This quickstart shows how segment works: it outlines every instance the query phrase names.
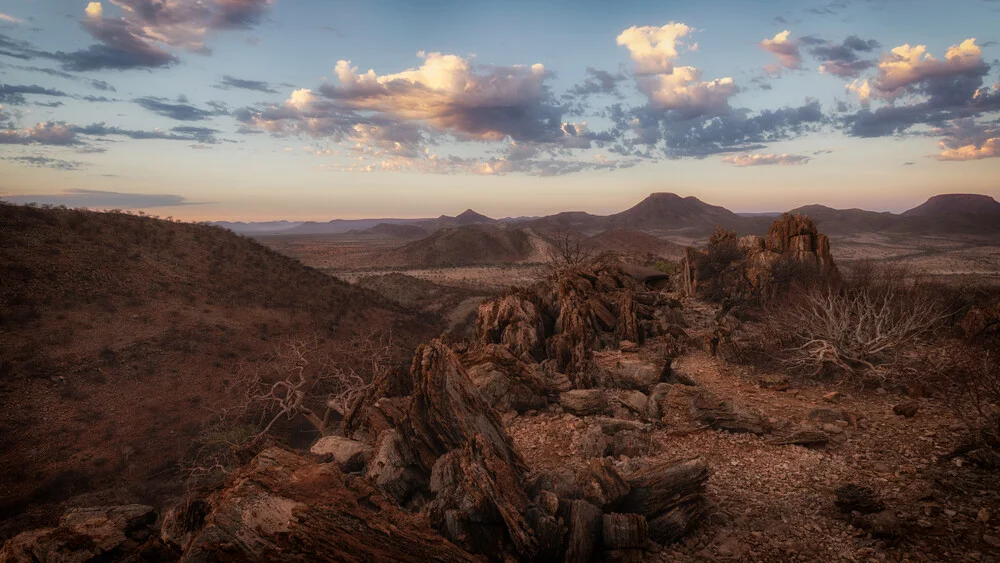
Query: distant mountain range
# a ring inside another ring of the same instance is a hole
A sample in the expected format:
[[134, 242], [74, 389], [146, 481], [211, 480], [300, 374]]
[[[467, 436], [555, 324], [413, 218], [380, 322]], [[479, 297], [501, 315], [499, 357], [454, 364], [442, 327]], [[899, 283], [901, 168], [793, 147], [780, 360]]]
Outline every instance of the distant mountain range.
[[[445, 229], [490, 225], [527, 228], [539, 234], [561, 229], [590, 237], [613, 229], [643, 232], [656, 235], [673, 234], [701, 237], [710, 233], [718, 226], [744, 233], [763, 233], [778, 213], [737, 214], [723, 207], [708, 204], [694, 197], [684, 197], [671, 193], [653, 193], [635, 206], [616, 214], [602, 216], [581, 212], [565, 212], [538, 218], [493, 219], [469, 209], [454, 217], [443, 215], [437, 218], [415, 219], [386, 218], [349, 220], [337, 219], [327, 222], [298, 222], [278, 221], [258, 223], [220, 222], [216, 224], [239, 233], [255, 236], [268, 235], [368, 234], [420, 239]], [[807, 215], [815, 220], [823, 232], [835, 236], [864, 232], [989, 235], [1000, 234], [1000, 204], [990, 196], [974, 194], [946, 194], [933, 197], [923, 204], [901, 214], [853, 209], [840, 210], [820, 205], [808, 205], [788, 211]], [[502, 229], [481, 231], [479, 235], [498, 236], [514, 247], [521, 246], [510, 237], [518, 237]]]

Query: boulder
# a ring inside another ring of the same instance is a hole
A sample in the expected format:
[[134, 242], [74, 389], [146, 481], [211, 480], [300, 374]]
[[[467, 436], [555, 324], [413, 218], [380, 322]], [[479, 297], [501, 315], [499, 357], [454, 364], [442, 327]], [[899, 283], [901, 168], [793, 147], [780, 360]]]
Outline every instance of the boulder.
[[126, 505], [122, 506], [78, 508], [69, 509], [61, 518], [57, 527], [23, 532], [7, 541], [0, 550], [0, 561], [21, 562], [45, 561], [62, 562], [81, 562], [97, 560], [113, 560], [125, 557], [151, 536], [150, 528], [158, 517], [153, 507], [142, 505]]
[[608, 458], [590, 460], [587, 468], [578, 476], [578, 482], [583, 491], [584, 498], [596, 506], [601, 507], [608, 507], [616, 503], [629, 493], [630, 487]]
[[343, 474], [335, 464], [318, 464], [300, 455], [277, 448], [268, 448], [232, 477], [224, 488], [205, 499], [211, 510], [184, 550], [182, 561], [263, 561], [286, 560], [335, 561], [351, 560], [446, 561], [476, 561], [475, 557], [447, 541], [427, 525], [426, 520], [399, 509], [394, 501], [383, 496], [364, 479]]
[[604, 391], [600, 389], [576, 389], [560, 394], [559, 399], [559, 403], [564, 410], [578, 416], [596, 415], [605, 412], [608, 406], [606, 397]]
[[320, 438], [310, 449], [311, 453], [323, 456], [330, 456], [334, 462], [338, 463], [343, 471], [358, 471], [363, 469], [372, 453], [372, 447], [361, 442], [337, 436], [326, 436]]
[[619, 401], [624, 407], [637, 414], [644, 415], [647, 409], [648, 397], [640, 391], [634, 390], [624, 391], [619, 397]]

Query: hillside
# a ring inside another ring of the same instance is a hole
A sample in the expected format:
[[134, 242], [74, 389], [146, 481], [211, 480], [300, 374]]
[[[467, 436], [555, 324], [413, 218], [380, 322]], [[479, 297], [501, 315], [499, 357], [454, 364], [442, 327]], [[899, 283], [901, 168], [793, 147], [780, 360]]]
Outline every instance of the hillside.
[[653, 193], [635, 206], [619, 213], [608, 216], [605, 221], [608, 228], [619, 227], [648, 230], [674, 230], [687, 229], [699, 232], [711, 232], [718, 224], [731, 230], [743, 226], [747, 221], [725, 208], [707, 204], [692, 196], [682, 197], [672, 193]]
[[257, 366], [286, 339], [313, 340], [321, 347], [346, 347], [351, 338], [391, 332], [403, 356], [443, 327], [438, 317], [414, 312], [367, 291], [336, 280], [250, 240], [214, 226], [176, 223], [133, 215], [0, 205], [0, 418], [0, 538], [25, 524], [46, 522], [54, 504], [74, 495], [93, 493], [90, 503], [145, 502], [178, 486], [178, 464], [192, 440], [217, 413], [243, 399], [233, 384], [240, 365]]
[[420, 240], [409, 243], [401, 247], [384, 251], [374, 255], [372, 266], [391, 267], [450, 267], [483, 264], [494, 264], [546, 260], [548, 244], [530, 229], [519, 229], [503, 225], [486, 224], [441, 229]]
[[942, 194], [930, 198], [924, 203], [903, 213], [903, 217], [923, 217], [956, 214], [985, 215], [994, 215], [1000, 217], [1000, 203], [988, 195], [972, 194]]
[[899, 217], [887, 212], [876, 212], [857, 209], [840, 210], [821, 205], [807, 205], [789, 211], [790, 214], [801, 214], [809, 217], [814, 220], [824, 233], [835, 236], [852, 234], [860, 232], [879, 232], [890, 228], [898, 224]]
[[664, 240], [644, 232], [626, 229], [612, 229], [589, 238], [588, 243], [598, 251], [609, 251], [642, 254], [650, 254], [665, 258], [672, 258], [679, 259], [684, 255], [684, 247], [669, 241]]

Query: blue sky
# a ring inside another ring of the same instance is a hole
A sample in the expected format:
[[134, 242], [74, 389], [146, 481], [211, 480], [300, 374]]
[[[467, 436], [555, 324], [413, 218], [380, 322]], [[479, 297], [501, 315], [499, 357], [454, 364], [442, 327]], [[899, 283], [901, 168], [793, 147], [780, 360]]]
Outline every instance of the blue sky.
[[470, 207], [493, 216], [535, 215], [572, 209], [604, 214], [626, 208], [652, 191], [675, 191], [740, 211], [780, 210], [810, 203], [900, 211], [937, 193], [974, 192], [1000, 197], [1000, 2], [993, 0], [934, 1], [842, 0], [815, 2], [349, 2], [270, 0], [0, 0], [0, 194], [13, 201], [39, 200], [94, 207], [129, 207], [187, 219], [315, 219], [452, 214]]

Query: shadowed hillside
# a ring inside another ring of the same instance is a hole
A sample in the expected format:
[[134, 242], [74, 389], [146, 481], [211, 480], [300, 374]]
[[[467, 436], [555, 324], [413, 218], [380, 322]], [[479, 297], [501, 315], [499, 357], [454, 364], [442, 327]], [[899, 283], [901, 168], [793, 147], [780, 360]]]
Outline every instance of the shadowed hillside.
[[242, 399], [233, 387], [236, 364], [256, 362], [286, 339], [315, 339], [322, 346], [345, 344], [353, 337], [390, 333], [403, 353], [440, 331], [441, 321], [436, 316], [415, 313], [363, 289], [345, 284], [258, 244], [217, 227], [177, 223], [132, 215], [1, 205], [0, 214], [0, 442], [0, 533], [46, 516], [47, 507], [72, 495], [104, 490], [92, 503], [136, 501], [156, 496], [177, 478], [177, 464], [191, 440], [216, 413]]
[[441, 229], [423, 239], [380, 253], [374, 257], [372, 264], [385, 267], [449, 267], [482, 264], [510, 263], [528, 261], [544, 261], [547, 257], [548, 244], [531, 230], [513, 228], [502, 225], [483, 224]]

